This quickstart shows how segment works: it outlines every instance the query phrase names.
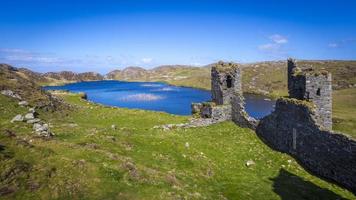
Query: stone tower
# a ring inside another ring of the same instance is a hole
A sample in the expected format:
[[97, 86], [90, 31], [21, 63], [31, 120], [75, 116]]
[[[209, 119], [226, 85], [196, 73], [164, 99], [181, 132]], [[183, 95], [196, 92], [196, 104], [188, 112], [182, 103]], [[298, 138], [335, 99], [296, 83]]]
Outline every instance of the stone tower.
[[212, 101], [218, 105], [229, 104], [230, 104], [232, 99], [236, 94], [241, 93], [242, 95], [241, 84], [241, 77], [240, 79], [241, 74], [240, 69], [238, 65], [234, 63], [225, 63], [220, 61], [216, 65], [212, 67], [211, 74], [211, 85], [212, 97]]
[[326, 71], [317, 71], [310, 67], [306, 66], [298, 67], [295, 61], [291, 59], [288, 59], [288, 87], [289, 97], [301, 100], [305, 100], [312, 101], [316, 106], [317, 121], [323, 128], [331, 130], [332, 128], [332, 83], [331, 74]]

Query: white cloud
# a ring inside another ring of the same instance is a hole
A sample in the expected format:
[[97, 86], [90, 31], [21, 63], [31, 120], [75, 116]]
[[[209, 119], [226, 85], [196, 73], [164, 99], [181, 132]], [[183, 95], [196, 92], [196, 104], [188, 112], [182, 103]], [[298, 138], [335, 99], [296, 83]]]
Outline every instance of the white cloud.
[[[76, 58], [59, 56], [55, 54], [51, 53], [40, 53], [26, 50], [22, 49], [0, 48], [0, 62], [10, 64], [19, 67], [30, 67], [38, 69], [42, 69], [39, 71], [47, 71], [51, 68], [51, 70], [73, 70], [80, 69], [80, 71], [95, 70], [104, 70], [107, 68], [112, 68], [123, 67], [129, 65], [133, 63], [141, 60], [135, 57], [128, 55], [118, 55], [114, 56], [108, 55], [109, 56], [89, 55], [77, 56]], [[146, 58], [144, 61], [149, 63], [151, 60]]]
[[339, 48], [346, 47], [351, 45], [355, 45], [356, 43], [356, 39], [354, 38], [347, 38], [349, 39], [338, 40], [340, 41], [330, 43], [329, 42], [328, 47], [333, 48]]
[[288, 41], [287, 37], [283, 36], [279, 34], [274, 34], [270, 36], [267, 38], [271, 41], [268, 43], [259, 45], [258, 48], [259, 50], [268, 54], [274, 58], [281, 59], [288, 56], [284, 48]]
[[273, 34], [275, 35], [272, 35], [269, 37], [271, 41], [272, 40], [274, 43], [279, 44], [284, 44], [288, 43], [288, 39], [287, 38], [283, 36], [278, 34]]
[[269, 44], [265, 44], [258, 46], [258, 49], [263, 51], [267, 51], [278, 50], [280, 46], [280, 45], [272, 43], [267, 43]]
[[142, 62], [145, 64], [148, 64], [152, 62], [154, 60], [151, 58], [142, 58], [141, 61]]
[[335, 43], [330, 43], [327, 45], [331, 48], [335, 48], [339, 47], [339, 44]]

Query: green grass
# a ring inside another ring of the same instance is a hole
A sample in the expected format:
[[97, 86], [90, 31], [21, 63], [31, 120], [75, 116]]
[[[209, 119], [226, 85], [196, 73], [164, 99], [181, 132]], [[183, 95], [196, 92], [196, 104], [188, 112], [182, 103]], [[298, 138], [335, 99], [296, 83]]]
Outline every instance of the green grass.
[[[8, 195], [0, 197], [6, 199], [336, 199], [340, 198], [355, 199], [353, 194], [335, 185], [320, 179], [308, 173], [290, 156], [272, 150], [259, 140], [255, 133], [248, 129], [243, 129], [230, 122], [218, 124], [208, 127], [165, 131], [151, 128], [155, 125], [186, 122], [188, 118], [164, 113], [106, 107], [86, 102], [75, 95], [67, 94], [62, 97], [76, 107], [70, 111], [52, 112], [40, 111], [40, 117], [50, 123], [55, 134], [54, 139], [48, 140], [37, 138], [27, 123], [10, 123], [11, 118], [18, 113], [25, 113], [25, 109], [18, 106], [12, 100], [0, 95], [0, 172], [0, 191], [13, 190]], [[12, 130], [18, 136], [12, 138], [4, 135], [5, 130]], [[253, 160], [256, 164], [250, 167], [244, 166], [247, 160]], [[117, 126], [116, 131], [111, 128], [112, 123]]]
[[334, 91], [333, 98], [333, 129], [348, 134], [356, 139], [356, 88], [352, 88], [350, 89], [346, 89], [342, 90]]

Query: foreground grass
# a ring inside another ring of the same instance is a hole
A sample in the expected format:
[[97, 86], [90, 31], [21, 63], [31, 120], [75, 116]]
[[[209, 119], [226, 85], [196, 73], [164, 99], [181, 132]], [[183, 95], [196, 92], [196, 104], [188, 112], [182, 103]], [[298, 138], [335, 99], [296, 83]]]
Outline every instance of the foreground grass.
[[[335, 185], [322, 180], [308, 173], [289, 156], [272, 150], [260, 141], [250, 129], [242, 129], [230, 122], [223, 123], [204, 128], [178, 129], [167, 131], [152, 129], [154, 125], [185, 122], [187, 118], [163, 113], [107, 107], [89, 103], [74, 95], [62, 95], [68, 103], [78, 106], [72, 110], [54, 113], [40, 112], [40, 118], [45, 119], [51, 124], [52, 130], [56, 135], [54, 139], [48, 141], [35, 137], [31, 130], [31, 126], [24, 123], [9, 123], [12, 117], [19, 113], [25, 113], [25, 109], [18, 106], [11, 100], [0, 95], [0, 173], [0, 192], [11, 191], [0, 198], [9, 199], [327, 199], [356, 198], [351, 193]], [[5, 136], [5, 130], [12, 130], [18, 137]], [[248, 167], [244, 164], [249, 160], [253, 160], [256, 164]], [[116, 125], [116, 129], [112, 129], [110, 125]]]

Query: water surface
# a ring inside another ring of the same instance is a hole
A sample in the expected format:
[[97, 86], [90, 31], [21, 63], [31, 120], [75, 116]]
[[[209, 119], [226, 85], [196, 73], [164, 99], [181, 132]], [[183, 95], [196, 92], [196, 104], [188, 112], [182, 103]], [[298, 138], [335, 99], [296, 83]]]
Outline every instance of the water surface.
[[[134, 82], [112, 81], [95, 81], [91, 82], [83, 82], [73, 83], [61, 86], [47, 86], [43, 89], [50, 90], [67, 90], [71, 92], [84, 92], [88, 95], [88, 100], [105, 105], [129, 108], [141, 109], [158, 111], [162, 111], [173, 114], [184, 115], [190, 115], [191, 111], [191, 107], [190, 106], [192, 102], [198, 102], [209, 101], [211, 98], [211, 94], [209, 91], [191, 88], [173, 86], [157, 82]], [[273, 110], [274, 102], [267, 100], [262, 96], [254, 95], [245, 95], [246, 107], [247, 112], [253, 117], [260, 118], [268, 114]]]

